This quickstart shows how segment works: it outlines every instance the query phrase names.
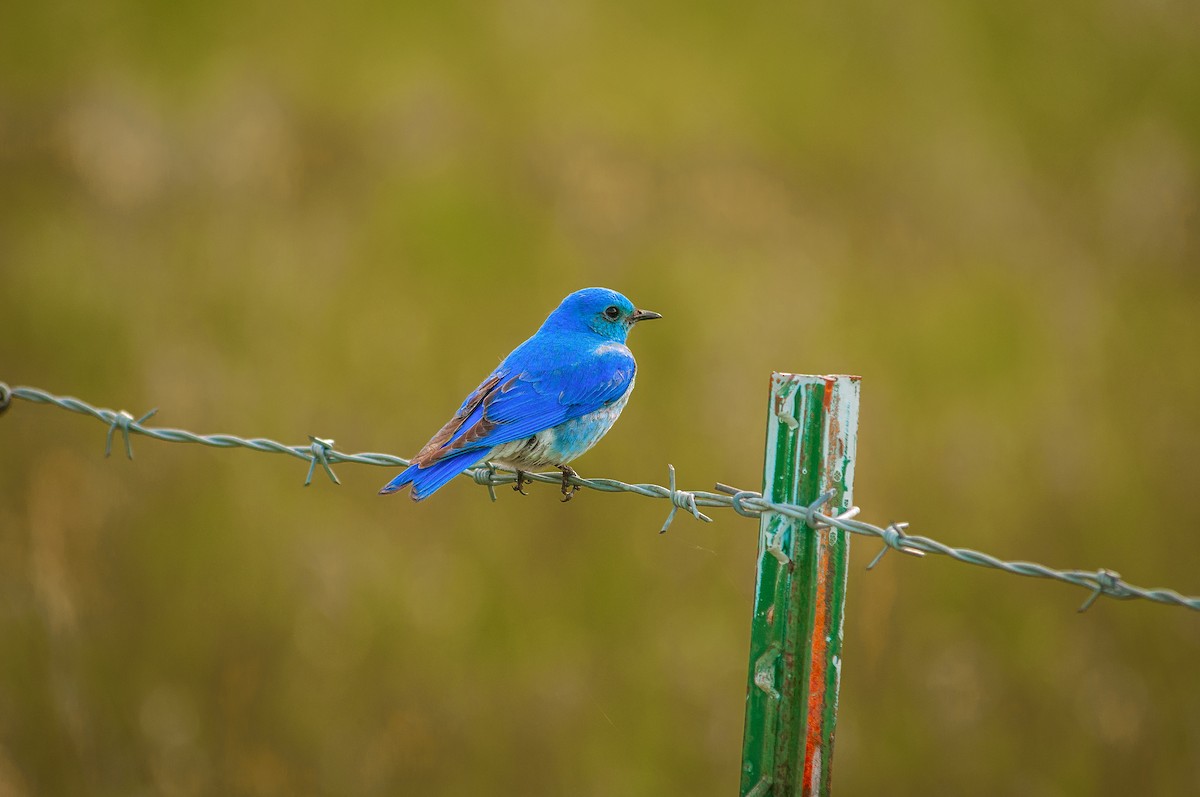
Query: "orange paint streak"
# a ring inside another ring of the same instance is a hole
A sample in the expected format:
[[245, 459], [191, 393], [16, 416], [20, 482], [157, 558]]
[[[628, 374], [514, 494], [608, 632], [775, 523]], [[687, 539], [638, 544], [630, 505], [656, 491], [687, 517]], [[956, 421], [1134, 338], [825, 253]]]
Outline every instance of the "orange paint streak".
[[[806, 734], [802, 795], [819, 794], [820, 784], [815, 781], [814, 758], [822, 746], [826, 695], [825, 688], [828, 656], [827, 651], [829, 636], [828, 574], [829, 567], [828, 530], [821, 530], [814, 534], [817, 579], [811, 647], [811, 662], [808, 691]], [[830, 427], [822, 433], [828, 435], [829, 456], [836, 456], [833, 447], [838, 438], [837, 424], [831, 410], [836, 378], [826, 376], [822, 405], [824, 418], [830, 419]], [[823, 767], [828, 767], [832, 762], [822, 761]], [[827, 468], [830, 462], [822, 462], [822, 468]], [[830, 484], [834, 489], [839, 485]]]
[[825, 704], [825, 678], [826, 674], [828, 626], [827, 583], [828, 555], [824, 530], [815, 535], [817, 544], [816, 557], [817, 578], [811, 656], [811, 666], [808, 689], [806, 740], [802, 794], [817, 794], [820, 785], [813, 782], [815, 753], [821, 747]]

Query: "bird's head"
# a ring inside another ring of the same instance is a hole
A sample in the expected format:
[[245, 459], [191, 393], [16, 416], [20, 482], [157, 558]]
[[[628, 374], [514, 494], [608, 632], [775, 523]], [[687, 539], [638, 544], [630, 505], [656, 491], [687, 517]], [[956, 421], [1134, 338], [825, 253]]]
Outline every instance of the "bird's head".
[[546, 321], [542, 328], [566, 331], [591, 331], [608, 340], [625, 343], [630, 329], [640, 321], [662, 318], [659, 313], [636, 309], [630, 301], [618, 292], [605, 288], [586, 288], [568, 295]]

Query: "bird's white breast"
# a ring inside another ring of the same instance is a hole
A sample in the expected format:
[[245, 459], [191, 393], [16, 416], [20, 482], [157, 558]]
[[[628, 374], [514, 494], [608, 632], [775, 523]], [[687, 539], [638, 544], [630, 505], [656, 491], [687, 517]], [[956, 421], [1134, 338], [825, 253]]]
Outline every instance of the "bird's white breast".
[[596, 444], [614, 424], [627, 403], [636, 381], [635, 375], [622, 396], [610, 404], [592, 412], [542, 431], [522, 440], [502, 444], [496, 447], [488, 459], [495, 463], [521, 470], [564, 465], [580, 456]]
[[595, 349], [593, 353], [598, 356], [614, 352], [619, 352], [627, 354], [632, 358], [632, 354], [627, 346], [615, 341], [610, 341], [601, 344]]

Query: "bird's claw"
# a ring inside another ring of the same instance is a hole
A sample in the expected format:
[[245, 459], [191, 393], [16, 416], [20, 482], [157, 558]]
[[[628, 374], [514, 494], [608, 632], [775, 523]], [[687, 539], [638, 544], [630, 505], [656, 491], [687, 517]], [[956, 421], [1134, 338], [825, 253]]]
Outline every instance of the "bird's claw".
[[560, 466], [562, 473], [562, 486], [561, 491], [564, 497], [561, 499], [563, 503], [570, 501], [573, 497], [575, 493], [579, 491], [580, 486], [571, 484], [569, 480], [577, 475], [573, 469], [567, 466]]
[[524, 484], [531, 484], [532, 480], [526, 478], [526, 474], [519, 470], [516, 473], [516, 482], [513, 487], [513, 490], [523, 495], [528, 495], [523, 488]]

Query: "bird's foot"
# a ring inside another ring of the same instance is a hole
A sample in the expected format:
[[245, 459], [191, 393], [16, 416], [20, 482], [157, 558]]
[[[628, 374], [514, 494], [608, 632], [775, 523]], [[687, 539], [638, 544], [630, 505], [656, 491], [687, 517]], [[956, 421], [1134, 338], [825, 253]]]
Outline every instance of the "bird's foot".
[[569, 480], [578, 477], [577, 473], [571, 468], [565, 465], [558, 466], [562, 472], [562, 486], [561, 490], [563, 494], [562, 502], [567, 502], [571, 500], [576, 492], [580, 489], [580, 486], [571, 484]]
[[527, 478], [525, 472], [518, 470], [516, 472], [516, 482], [513, 487], [513, 490], [523, 495], [528, 495], [523, 488], [524, 484], [531, 484], [532, 480]]

